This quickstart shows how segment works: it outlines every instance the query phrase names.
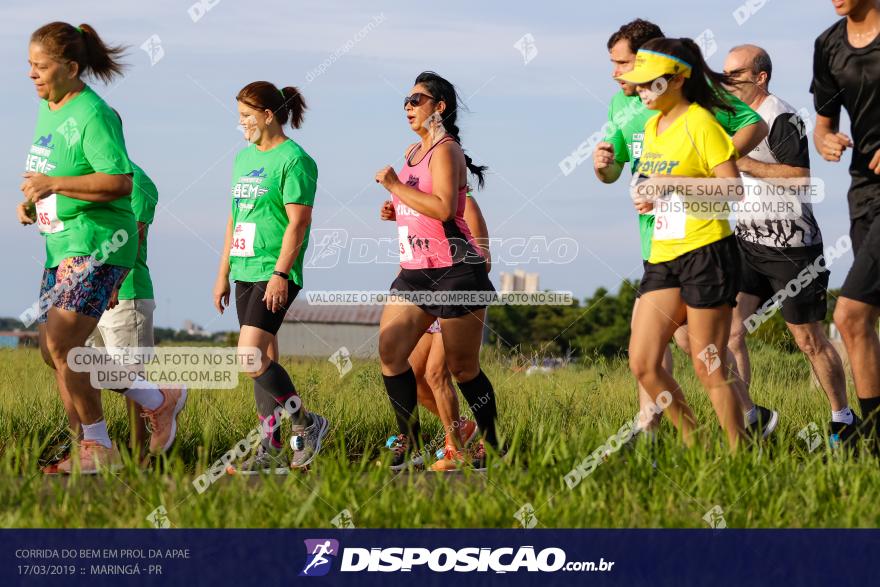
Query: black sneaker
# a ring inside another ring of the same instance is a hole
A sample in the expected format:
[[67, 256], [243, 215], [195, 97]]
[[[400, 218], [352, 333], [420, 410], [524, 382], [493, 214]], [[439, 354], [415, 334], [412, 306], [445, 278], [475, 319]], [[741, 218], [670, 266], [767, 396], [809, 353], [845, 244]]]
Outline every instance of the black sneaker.
[[829, 425], [830, 434], [829, 443], [832, 449], [854, 446], [861, 434], [860, 428], [863, 422], [853, 412], [853, 422], [849, 424], [831, 421]]
[[392, 435], [386, 442], [386, 447], [393, 452], [393, 457], [390, 469], [395, 472], [403, 470], [409, 467], [422, 467], [424, 464], [424, 457], [419, 453], [414, 453], [409, 438], [404, 434]]
[[[482, 440], [471, 451], [471, 463], [473, 471], [483, 472], [488, 471], [486, 450]], [[507, 456], [506, 449], [496, 449], [496, 450], [492, 466], [495, 468], [501, 466]]]
[[746, 426], [746, 433], [753, 438], [762, 440], [768, 438], [776, 429], [778, 422], [778, 412], [756, 404], [755, 409], [757, 410], [758, 416], [754, 422]]

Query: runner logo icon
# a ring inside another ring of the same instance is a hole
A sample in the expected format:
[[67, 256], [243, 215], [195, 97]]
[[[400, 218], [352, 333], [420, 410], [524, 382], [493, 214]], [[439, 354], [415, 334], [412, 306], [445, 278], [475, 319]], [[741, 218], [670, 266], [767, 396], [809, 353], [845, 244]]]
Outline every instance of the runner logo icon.
[[304, 539], [306, 549], [307, 557], [305, 565], [299, 576], [306, 576], [313, 577], [326, 575], [331, 569], [333, 561], [339, 553], [339, 544], [337, 540], [333, 539]]

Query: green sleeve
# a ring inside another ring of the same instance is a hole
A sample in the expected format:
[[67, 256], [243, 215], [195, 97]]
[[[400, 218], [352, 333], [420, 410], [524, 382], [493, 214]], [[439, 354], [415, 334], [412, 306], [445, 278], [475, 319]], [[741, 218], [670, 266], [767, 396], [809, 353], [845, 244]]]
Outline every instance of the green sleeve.
[[158, 191], [153, 181], [136, 165], [132, 163], [134, 169], [132, 199], [132, 208], [136, 221], [146, 224], [150, 224], [154, 221], [155, 211], [158, 200]]
[[313, 206], [315, 197], [317, 180], [317, 166], [311, 158], [296, 158], [288, 165], [283, 178], [281, 191], [284, 204], [296, 204]]
[[129, 160], [123, 136], [121, 125], [116, 115], [112, 111], [101, 109], [85, 124], [82, 135], [83, 151], [85, 158], [94, 172], [115, 175], [132, 173], [133, 169]]
[[624, 136], [619, 126], [614, 121], [614, 101], [608, 108], [608, 122], [606, 126], [607, 131], [604, 140], [613, 146], [616, 161], [622, 164], [630, 161], [630, 156]]
[[728, 102], [734, 109], [733, 113], [723, 110], [719, 110], [714, 113], [717, 120], [730, 137], [737, 132], [743, 128], [762, 121], [760, 115], [741, 100], [728, 92], [724, 92], [725, 97]]

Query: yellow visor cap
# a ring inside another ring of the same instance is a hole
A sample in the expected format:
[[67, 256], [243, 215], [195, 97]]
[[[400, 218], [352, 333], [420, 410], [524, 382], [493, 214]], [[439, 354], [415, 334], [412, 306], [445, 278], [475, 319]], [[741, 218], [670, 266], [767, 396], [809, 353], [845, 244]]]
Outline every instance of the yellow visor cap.
[[681, 74], [686, 78], [690, 77], [692, 69], [691, 65], [680, 59], [666, 54], [648, 50], [640, 49], [636, 56], [634, 69], [620, 76], [616, 79], [635, 84], [645, 84], [666, 75], [674, 75]]

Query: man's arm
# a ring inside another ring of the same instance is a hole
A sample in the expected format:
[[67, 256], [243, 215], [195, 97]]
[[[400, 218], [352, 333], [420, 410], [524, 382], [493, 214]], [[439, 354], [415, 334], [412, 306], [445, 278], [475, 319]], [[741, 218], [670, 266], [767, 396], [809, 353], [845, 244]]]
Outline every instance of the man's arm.
[[810, 176], [810, 169], [783, 164], [774, 164], [761, 162], [749, 157], [742, 157], [737, 162], [737, 166], [741, 172], [746, 173], [754, 177], [772, 179], [801, 178]]
[[748, 156], [738, 159], [737, 166], [741, 171], [755, 177], [769, 179], [782, 179], [805, 178], [810, 176], [809, 142], [806, 136], [803, 122], [797, 114], [777, 116], [774, 120], [767, 137], [767, 143], [775, 161], [774, 163], [762, 162]]
[[738, 155], [747, 154], [754, 150], [769, 133], [769, 129], [766, 123], [761, 119], [755, 122], [739, 129], [731, 138]]
[[615, 159], [615, 153], [613, 145], [607, 142], [601, 142], [597, 146], [593, 154], [594, 164], [594, 171], [598, 179], [604, 183], [613, 183], [618, 180], [623, 170], [623, 164]]
[[844, 134], [839, 132], [839, 116], [830, 117], [817, 114], [813, 138], [815, 146], [820, 155], [827, 161], [834, 162], [839, 162], [845, 150], [853, 147], [853, 143], [850, 137]]

